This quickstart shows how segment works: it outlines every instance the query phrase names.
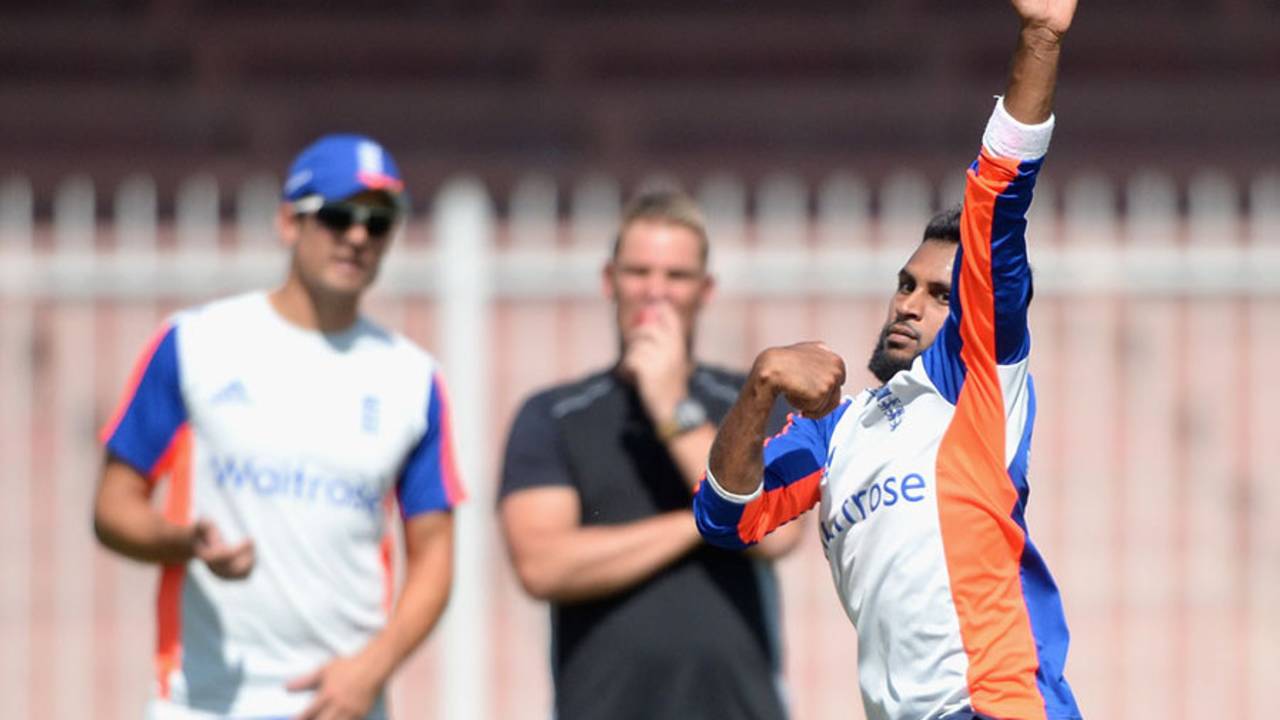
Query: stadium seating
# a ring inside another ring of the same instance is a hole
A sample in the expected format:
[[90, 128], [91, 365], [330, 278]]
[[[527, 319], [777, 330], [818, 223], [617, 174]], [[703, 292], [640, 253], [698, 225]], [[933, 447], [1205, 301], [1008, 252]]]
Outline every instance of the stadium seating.
[[[813, 179], [847, 166], [873, 177], [906, 163], [938, 178], [966, 157], [1008, 52], [1010, 29], [1001, 2], [983, 10], [943, 0], [883, 3], [794, 0], [783, 9], [768, 0], [613, 0], [605, 5], [587, 0], [392, 0], [375, 6], [286, 0], [221, 3], [210, 0], [51, 0], [33, 5], [4, 2], [0, 41], [0, 144], [7, 170], [31, 177], [43, 204], [52, 185], [71, 172], [88, 171], [105, 185], [143, 168], [167, 187], [169, 180], [205, 168], [230, 184], [253, 172], [278, 169], [299, 146], [324, 131], [345, 128], [374, 132], [397, 151], [415, 188], [430, 188], [459, 170], [478, 174], [500, 191], [531, 167], [565, 180], [602, 169], [629, 181], [658, 169], [691, 178], [726, 169], [751, 178], [781, 167]], [[1059, 109], [1073, 124], [1054, 166], [1081, 169], [1139, 166], [1155, 161], [1174, 173], [1196, 170], [1206, 158], [1245, 177], [1276, 151], [1280, 104], [1273, 82], [1280, 72], [1280, 5], [1272, 0], [1125, 0], [1092, 7], [1075, 33]]]

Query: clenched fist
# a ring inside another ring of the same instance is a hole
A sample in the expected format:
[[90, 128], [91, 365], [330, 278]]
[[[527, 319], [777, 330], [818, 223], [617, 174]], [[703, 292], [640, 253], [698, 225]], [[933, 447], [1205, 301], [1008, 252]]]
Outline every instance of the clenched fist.
[[842, 358], [821, 342], [806, 342], [787, 346], [767, 349], [758, 356], [752, 369], [752, 375], [776, 394], [782, 394], [790, 405], [807, 417], [816, 419], [825, 416], [839, 405], [846, 376], [846, 367]]

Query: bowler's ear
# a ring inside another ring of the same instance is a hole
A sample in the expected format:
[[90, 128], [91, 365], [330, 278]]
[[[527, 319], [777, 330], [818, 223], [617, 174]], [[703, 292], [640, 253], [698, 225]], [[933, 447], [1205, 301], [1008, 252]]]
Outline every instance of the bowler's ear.
[[296, 216], [291, 205], [287, 203], [280, 203], [275, 218], [275, 225], [278, 239], [288, 248], [293, 248], [297, 241], [300, 234], [301, 219]]

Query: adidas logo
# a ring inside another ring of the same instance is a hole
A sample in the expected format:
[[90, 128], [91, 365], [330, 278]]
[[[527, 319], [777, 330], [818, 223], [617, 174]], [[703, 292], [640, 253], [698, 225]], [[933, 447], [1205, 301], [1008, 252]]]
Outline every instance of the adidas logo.
[[249, 398], [243, 383], [237, 379], [228, 384], [211, 397], [210, 403], [215, 405], [228, 403], [245, 404], [249, 403]]

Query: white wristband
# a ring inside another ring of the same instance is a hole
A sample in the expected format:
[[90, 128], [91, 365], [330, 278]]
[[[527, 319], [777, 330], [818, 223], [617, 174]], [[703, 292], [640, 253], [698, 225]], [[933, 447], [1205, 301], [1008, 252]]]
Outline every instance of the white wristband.
[[1021, 161], [1039, 159], [1047, 153], [1055, 122], [1055, 117], [1051, 115], [1045, 122], [1034, 125], [1025, 124], [1013, 118], [1004, 107], [1003, 97], [997, 96], [995, 108], [987, 125], [982, 142], [988, 153], [996, 157], [1016, 159]]
[[706, 470], [705, 480], [716, 494], [725, 500], [732, 503], [745, 505], [753, 501], [762, 495], [763, 491], [763, 482], [750, 494], [744, 495], [733, 493], [725, 489], [717, 482], [708, 466]]

